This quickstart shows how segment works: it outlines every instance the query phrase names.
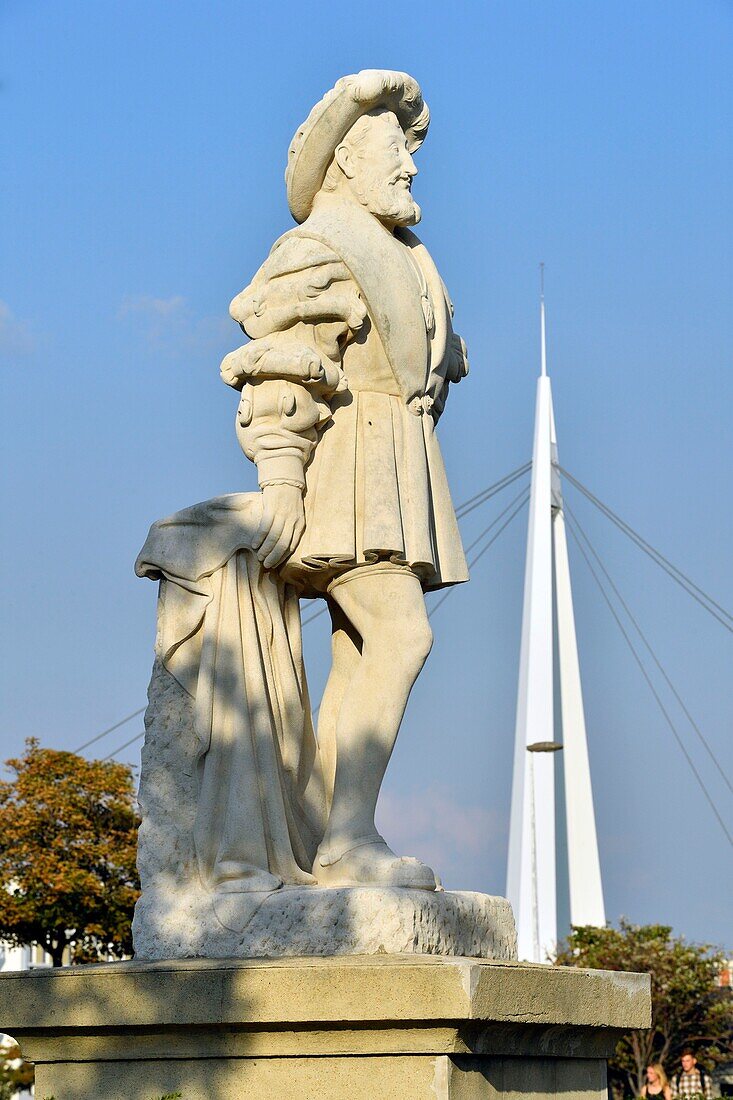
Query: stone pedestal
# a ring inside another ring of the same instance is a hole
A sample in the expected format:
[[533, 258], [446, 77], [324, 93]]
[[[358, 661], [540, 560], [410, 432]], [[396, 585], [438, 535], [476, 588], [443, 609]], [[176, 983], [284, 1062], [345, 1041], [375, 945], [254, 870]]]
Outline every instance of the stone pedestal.
[[127, 963], [0, 975], [0, 1025], [18, 1040], [24, 1055], [37, 1064], [36, 1100], [155, 1100], [180, 1091], [181, 1100], [232, 1100], [256, 1096], [294, 1100], [487, 1100], [495, 1098], [607, 1100], [605, 1060], [623, 1030], [650, 1026], [649, 977], [494, 961], [402, 955], [392, 956]]

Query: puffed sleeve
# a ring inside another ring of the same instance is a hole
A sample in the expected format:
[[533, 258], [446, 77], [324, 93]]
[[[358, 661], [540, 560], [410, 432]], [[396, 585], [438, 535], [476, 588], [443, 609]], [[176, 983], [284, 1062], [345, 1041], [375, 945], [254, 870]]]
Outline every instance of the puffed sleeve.
[[244, 453], [257, 464], [259, 485], [286, 483], [304, 487], [304, 468], [317, 442], [319, 430], [330, 417], [330, 397], [347, 387], [342, 368], [343, 349], [363, 325], [367, 310], [345, 265], [331, 249], [303, 235], [286, 234], [277, 244], [249, 286], [234, 299], [229, 311], [252, 341], [226, 356], [220, 368], [224, 382], [243, 393], [237, 414], [237, 434]]

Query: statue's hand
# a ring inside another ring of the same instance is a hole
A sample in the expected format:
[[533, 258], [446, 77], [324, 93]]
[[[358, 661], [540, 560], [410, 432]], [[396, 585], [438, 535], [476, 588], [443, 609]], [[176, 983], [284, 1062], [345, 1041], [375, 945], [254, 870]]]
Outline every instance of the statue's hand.
[[257, 556], [267, 570], [274, 568], [293, 552], [303, 533], [305, 526], [304, 509], [302, 491], [299, 487], [289, 484], [273, 484], [263, 487], [263, 511], [256, 538]]

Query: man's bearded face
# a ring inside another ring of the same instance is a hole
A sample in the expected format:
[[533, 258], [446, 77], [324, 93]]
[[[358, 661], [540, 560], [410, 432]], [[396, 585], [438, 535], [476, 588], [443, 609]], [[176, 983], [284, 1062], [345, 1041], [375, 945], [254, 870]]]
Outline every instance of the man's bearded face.
[[391, 112], [382, 111], [362, 117], [354, 128], [353, 144], [346, 139], [351, 146], [354, 170], [351, 186], [361, 203], [376, 217], [390, 225], [407, 226], [417, 224], [422, 213], [411, 195], [411, 183], [418, 170], [407, 148], [405, 135], [395, 115]]

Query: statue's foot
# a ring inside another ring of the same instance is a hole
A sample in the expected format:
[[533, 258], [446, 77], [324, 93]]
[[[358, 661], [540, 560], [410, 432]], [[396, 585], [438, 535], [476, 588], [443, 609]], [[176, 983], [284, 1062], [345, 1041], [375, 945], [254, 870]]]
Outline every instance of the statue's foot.
[[216, 870], [215, 889], [218, 894], [256, 893], [271, 892], [283, 887], [283, 880], [279, 877], [262, 868], [258, 868], [242, 863], [231, 862], [220, 862]]
[[341, 847], [322, 844], [317, 853], [312, 872], [321, 887], [334, 887], [378, 886], [422, 889], [434, 891], [437, 885], [435, 873], [426, 865], [414, 857], [398, 857], [388, 846], [382, 837], [377, 833], [349, 840]]

